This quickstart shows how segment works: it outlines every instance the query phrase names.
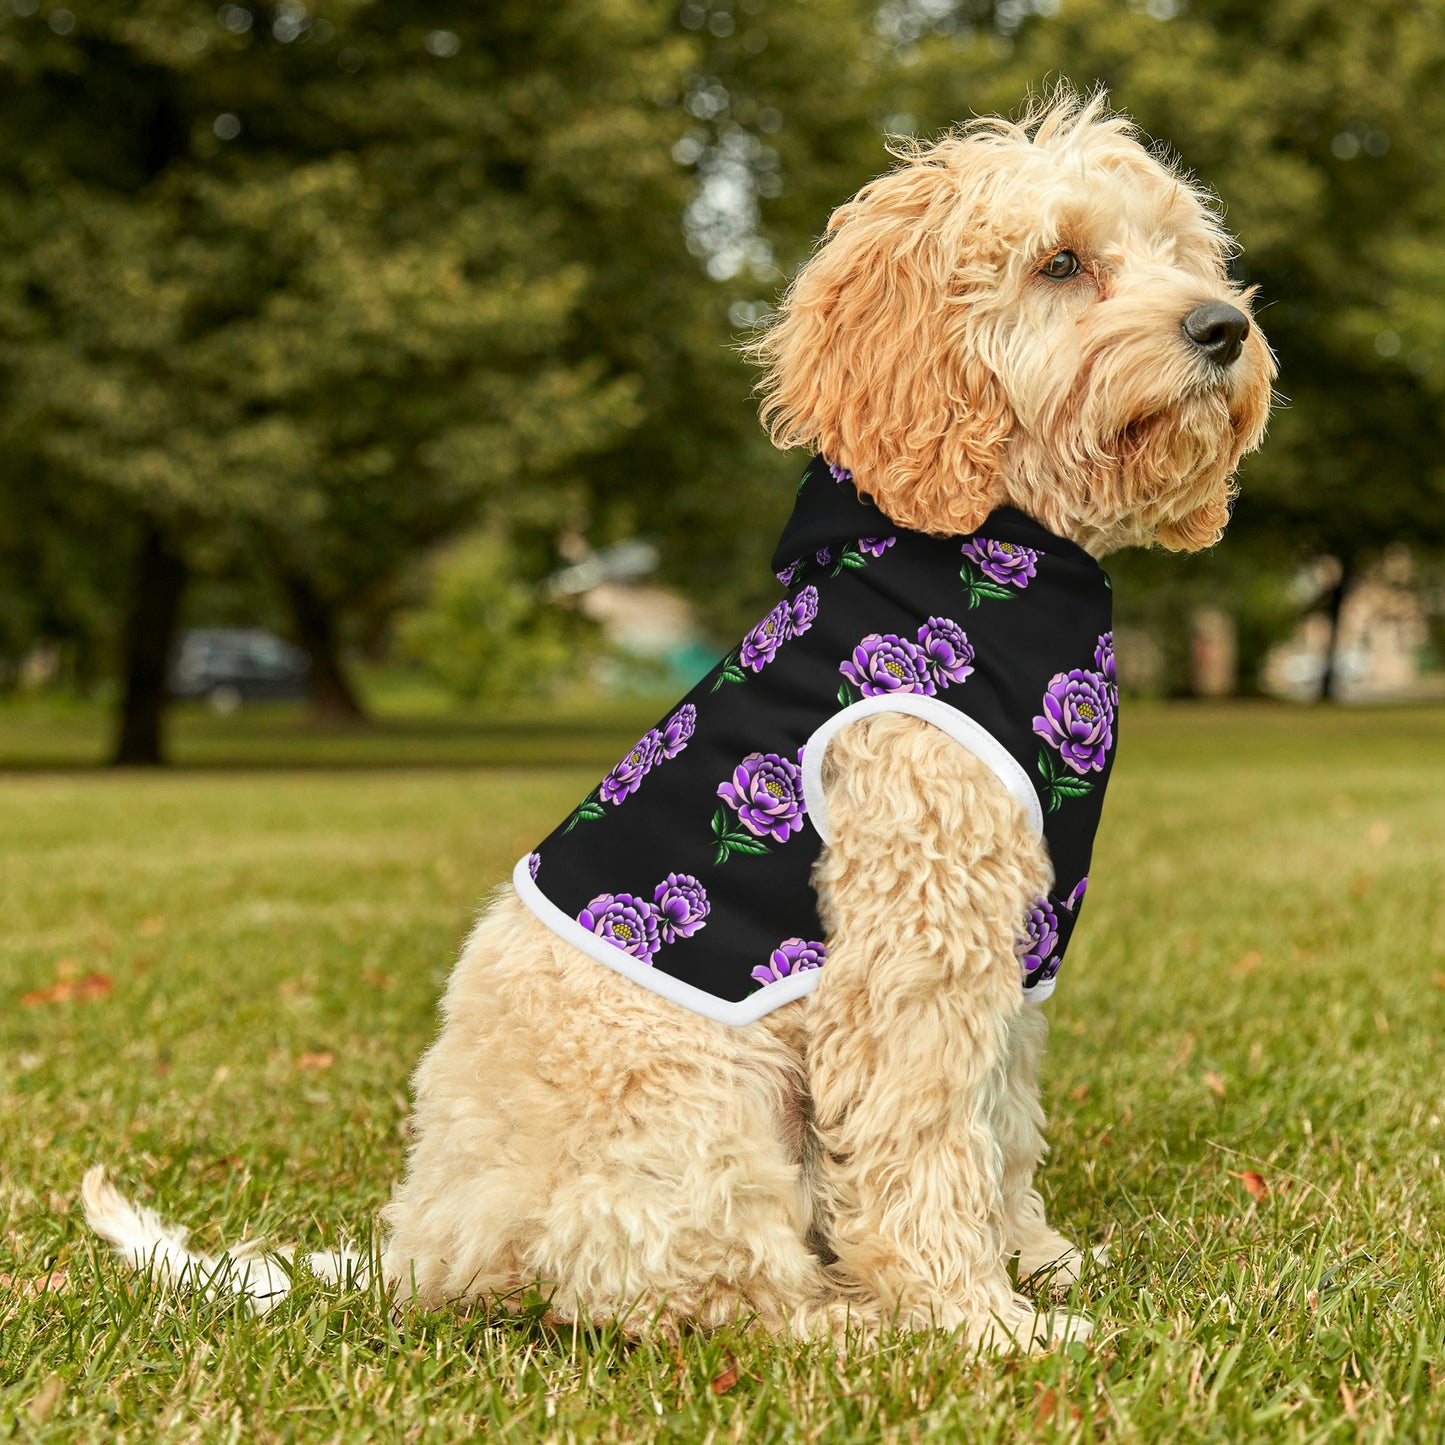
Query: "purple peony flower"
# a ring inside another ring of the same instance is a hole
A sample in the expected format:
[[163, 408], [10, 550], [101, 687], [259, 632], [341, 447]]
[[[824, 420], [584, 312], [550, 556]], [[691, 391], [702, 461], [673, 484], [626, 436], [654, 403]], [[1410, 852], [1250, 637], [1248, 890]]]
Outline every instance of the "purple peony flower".
[[540, 855], [534, 851], [529, 854], [527, 860], [529, 876], [532, 880], [536, 879], [541, 862]]
[[1013, 543], [990, 540], [982, 537], [974, 537], [962, 545], [963, 554], [976, 564], [984, 574], [995, 582], [1011, 585], [1021, 589], [1026, 588], [1036, 572], [1037, 551]]
[[831, 548], [825, 547], [815, 551], [815, 561], [820, 565], [828, 565], [832, 560], [832, 553]]
[[801, 770], [797, 764], [776, 754], [753, 752], [736, 767], [731, 780], [719, 784], [717, 794], [727, 805], [735, 810], [741, 823], [757, 837], [768, 836], [781, 843], [802, 829], [805, 810]]
[[[1026, 912], [1024, 923], [1024, 934], [1016, 941], [1015, 950], [1022, 973], [1029, 974], [1041, 968], [1045, 970], [1040, 979], [1053, 977], [1058, 968], [1059, 960], [1052, 958], [1059, 940], [1057, 917], [1046, 898], [1040, 897], [1035, 899]], [[1052, 967], [1047, 967], [1052, 959]]]
[[696, 877], [686, 874], [671, 873], [655, 889], [653, 902], [662, 943], [669, 943], [690, 937], [703, 926], [711, 907], [706, 891]]
[[1099, 673], [1077, 669], [1052, 677], [1042, 701], [1043, 713], [1032, 720], [1033, 731], [1049, 746], [1056, 749], [1067, 766], [1079, 774], [1102, 769], [1112, 743], [1113, 705], [1106, 679]]
[[600, 795], [603, 800], [616, 805], [636, 790], [642, 779], [660, 757], [663, 740], [662, 735], [655, 727], [641, 738], [604, 778], [600, 787]]
[[586, 929], [622, 951], [642, 961], [650, 963], [659, 946], [659, 921], [654, 907], [643, 899], [624, 893], [615, 895], [604, 894], [594, 898], [577, 916], [577, 921]]
[[785, 628], [787, 638], [799, 636], [810, 628], [817, 615], [818, 607], [818, 593], [816, 587], [810, 585], [804, 588], [787, 605]]
[[839, 483], [853, 480], [853, 474], [849, 469], [838, 466], [832, 463], [828, 463], [828, 468], [835, 482]]
[[1118, 696], [1116, 666], [1112, 629], [1100, 635], [1097, 641], [1094, 654], [1095, 668], [1105, 679], [1109, 687], [1111, 699], [1117, 707]]
[[776, 605], [746, 636], [741, 645], [739, 659], [741, 665], [756, 673], [775, 657], [779, 645], [786, 639], [789, 614], [789, 603], [785, 600]]
[[1075, 911], [1084, 897], [1088, 885], [1089, 877], [1085, 876], [1077, 883], [1066, 901], [1064, 906], [1071, 912]]
[[796, 558], [783, 569], [775, 574], [782, 585], [790, 586], [802, 568], [803, 558]]
[[917, 645], [896, 635], [875, 633], [866, 637], [854, 648], [852, 658], [840, 664], [839, 670], [847, 681], [858, 687], [864, 696], [909, 692], [934, 695], [937, 690], [930, 668], [930, 660]]
[[894, 545], [896, 538], [892, 536], [882, 538], [874, 537], [859, 538], [857, 543], [859, 551], [875, 559], [881, 557], [885, 550]]
[[672, 759], [684, 750], [695, 729], [696, 721], [696, 710], [693, 704], [683, 704], [664, 724], [661, 730], [659, 753], [661, 759]]
[[752, 976], [758, 983], [766, 985], [796, 973], [820, 968], [826, 959], [826, 947], [823, 943], [795, 938], [789, 938], [772, 951], [770, 963], [753, 967]]
[[941, 688], [964, 680], [973, 672], [974, 650], [962, 628], [953, 620], [931, 616], [917, 632], [918, 644], [925, 655], [936, 685]]

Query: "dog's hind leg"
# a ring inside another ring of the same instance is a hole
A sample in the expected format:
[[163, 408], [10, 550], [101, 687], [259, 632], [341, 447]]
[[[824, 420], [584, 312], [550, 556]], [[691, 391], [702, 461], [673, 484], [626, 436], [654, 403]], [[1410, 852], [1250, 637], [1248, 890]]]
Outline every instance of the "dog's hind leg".
[[988, 767], [944, 734], [916, 718], [882, 713], [838, 734], [823, 773], [834, 839], [814, 873], [830, 943], [828, 961], [809, 1005], [809, 1083], [814, 1103], [820, 1212], [839, 1275], [905, 1326], [966, 1326], [971, 1340], [986, 1345], [1037, 1345], [1087, 1334], [1087, 1321], [1038, 1316], [1033, 1304], [1015, 1293], [1008, 1278], [1003, 1153], [995, 1131], [999, 1094], [1007, 1074], [1009, 1035], [1023, 1005], [1014, 949], [1016, 922], [1047, 880], [1045, 853], [1021, 810]]
[[684, 1324], [716, 1325], [749, 1318], [774, 1331], [788, 1330], [802, 1305], [825, 1291], [820, 1262], [807, 1246], [811, 1200], [804, 1178], [803, 1061], [799, 1035], [801, 1002], [745, 1028], [730, 1028], [681, 1009], [564, 944], [505, 890], [472, 936], [447, 990], [443, 1031], [418, 1069], [409, 1174], [385, 1212], [391, 1232], [383, 1268], [402, 1294], [431, 1305], [450, 1298], [513, 1298], [536, 1289], [549, 1298], [554, 1319], [618, 1320], [629, 1332], [675, 1335]]
[[1007, 1252], [1018, 1257], [1019, 1280], [1035, 1277], [1057, 1290], [1066, 1289], [1078, 1279], [1084, 1261], [1079, 1249], [1047, 1224], [1044, 1203], [1034, 1184], [1035, 1172], [1047, 1149], [1044, 1136], [1045, 1118], [1039, 1099], [1039, 1071], [1047, 1035], [1047, 1021], [1040, 1006], [1025, 1005], [1010, 1023], [1007, 1054], [995, 1106], [993, 1128], [1001, 1152], [1004, 1243]]

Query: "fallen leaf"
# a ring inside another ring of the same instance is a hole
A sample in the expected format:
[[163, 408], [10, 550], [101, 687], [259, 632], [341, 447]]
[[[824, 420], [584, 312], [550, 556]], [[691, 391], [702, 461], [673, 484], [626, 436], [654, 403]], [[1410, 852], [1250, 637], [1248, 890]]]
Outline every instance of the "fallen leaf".
[[48, 987], [29, 991], [21, 995], [21, 1006], [30, 1007], [50, 1003], [68, 1001], [73, 992], [73, 985], [67, 981], [62, 981]]
[[730, 1356], [728, 1366], [711, 1381], [711, 1389], [714, 1394], [719, 1396], [726, 1393], [736, 1386], [739, 1378], [739, 1370], [735, 1359]]
[[1249, 1194], [1256, 1200], [1263, 1200], [1269, 1192], [1268, 1182], [1255, 1170], [1246, 1170], [1241, 1172], [1227, 1171], [1229, 1176], [1238, 1180]]
[[1195, 1036], [1191, 1033], [1185, 1033], [1173, 1057], [1167, 1066], [1169, 1073], [1176, 1072], [1188, 1059], [1191, 1055], [1195, 1046]]
[[363, 982], [379, 991], [386, 992], [392, 988], [393, 980], [391, 975], [382, 970], [369, 968], [363, 970], [361, 976]]
[[69, 1291], [68, 1272], [63, 1268], [45, 1275], [28, 1278], [0, 1271], [0, 1290], [13, 1289], [23, 1297], [34, 1298], [46, 1294], [59, 1294]]
[[75, 1001], [91, 1001], [108, 996], [113, 990], [113, 982], [106, 974], [92, 973], [80, 979], [64, 978], [45, 988], [29, 991], [21, 996], [21, 1006], [31, 1007], [39, 1005]]
[[166, 919], [162, 916], [157, 915], [144, 918], [137, 927], [137, 934], [142, 937], [157, 937], [166, 930]]
[[1445, 972], [1437, 972], [1433, 978], [1433, 982], [1434, 986], [1441, 989], [1445, 989]]
[[1111, 1142], [1111, 1137], [1107, 1130], [1098, 1136], [1096, 1142], [1097, 1146], [1104, 1147], [1108, 1146]]
[[302, 1054], [295, 1060], [295, 1067], [300, 1070], [317, 1071], [322, 1071], [330, 1068], [334, 1062], [334, 1054], [329, 1051], [315, 1051]]
[[1358, 1416], [1356, 1396], [1345, 1380], [1341, 1379], [1339, 1383], [1339, 1392], [1346, 1417], [1354, 1421]]
[[1057, 1395], [1052, 1387], [1045, 1389], [1038, 1395], [1035, 1414], [1035, 1422], [1036, 1426], [1042, 1427], [1053, 1423], [1056, 1415], [1057, 1405]]
[[1260, 966], [1263, 961], [1263, 953], [1257, 949], [1250, 949], [1233, 965], [1232, 972], [1235, 977], [1243, 977], [1247, 976]]
[[64, 1383], [59, 1375], [50, 1374], [28, 1404], [26, 1409], [33, 1423], [40, 1423], [48, 1418], [64, 1394]]
[[1356, 898], [1362, 898], [1369, 892], [1372, 885], [1372, 880], [1362, 875], [1353, 879], [1349, 885], [1349, 893]]
[[1224, 1079], [1217, 1073], [1213, 1071], [1207, 1071], [1203, 1077], [1203, 1081], [1207, 1087], [1219, 1097], [1224, 1098], [1226, 1094], [1226, 1087]]
[[79, 972], [79, 962], [73, 958], [64, 958], [57, 961], [55, 968], [55, 975], [58, 981], [73, 980]]
[[1070, 1098], [1076, 1102], [1081, 1103], [1086, 1100], [1089, 1092], [1089, 1087], [1087, 1082], [1079, 1085], [1070, 1092]]
[[1390, 841], [1392, 830], [1390, 824], [1386, 822], [1376, 822], [1365, 831], [1365, 840], [1370, 847], [1376, 849], [1384, 847]]

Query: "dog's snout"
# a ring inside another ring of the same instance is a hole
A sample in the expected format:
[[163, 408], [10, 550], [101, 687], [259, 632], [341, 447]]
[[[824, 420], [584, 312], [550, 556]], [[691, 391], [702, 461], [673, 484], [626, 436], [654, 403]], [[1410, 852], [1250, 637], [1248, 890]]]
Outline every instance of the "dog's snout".
[[1209, 302], [1196, 307], [1183, 320], [1182, 326], [1187, 338], [1212, 361], [1220, 366], [1229, 366], [1240, 356], [1244, 342], [1250, 331], [1250, 320], [1235, 307], [1219, 302]]

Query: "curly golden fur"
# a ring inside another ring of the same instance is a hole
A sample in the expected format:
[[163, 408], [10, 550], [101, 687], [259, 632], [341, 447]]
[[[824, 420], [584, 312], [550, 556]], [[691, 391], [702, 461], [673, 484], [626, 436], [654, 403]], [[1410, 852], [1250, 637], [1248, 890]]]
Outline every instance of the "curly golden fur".
[[[747, 1317], [768, 1330], [836, 1338], [898, 1325], [964, 1327], [971, 1345], [1038, 1345], [1087, 1333], [1086, 1320], [1044, 1316], [1011, 1286], [1006, 1261], [1074, 1278], [1082, 1256], [1047, 1224], [1033, 1178], [1044, 1149], [1037, 1081], [1046, 1028], [1040, 1009], [1022, 1002], [1013, 924], [1051, 880], [1045, 845], [992, 771], [953, 740], [914, 717], [882, 713], [854, 723], [832, 742], [823, 777], [835, 835], [814, 872], [829, 954], [815, 992], [739, 1029], [689, 1013], [573, 951], [503, 888], [473, 932], [445, 994], [441, 1032], [417, 1070], [410, 1166], [384, 1215], [390, 1232], [382, 1267], [398, 1292], [424, 1303], [513, 1297], [541, 1283], [558, 1318], [608, 1317], [663, 1334]], [[1131, 542], [1195, 549], [1215, 541], [1227, 519], [1233, 469], [1264, 432], [1274, 363], [1257, 328], [1227, 366], [1200, 354], [1182, 320], [1202, 303], [1249, 304], [1225, 273], [1230, 244], [1209, 201], [1103, 105], [1060, 92], [1018, 123], [981, 119], [934, 143], [903, 146], [899, 165], [841, 207], [752, 352], [765, 368], [763, 414], [777, 445], [823, 450], [898, 524], [938, 535], [972, 531], [1005, 502], [1099, 554]], [[96, 1182], [92, 1221], [120, 1246], [125, 1214]], [[1056, 280], [1040, 269], [1065, 249], [1078, 257], [1078, 273]]]

